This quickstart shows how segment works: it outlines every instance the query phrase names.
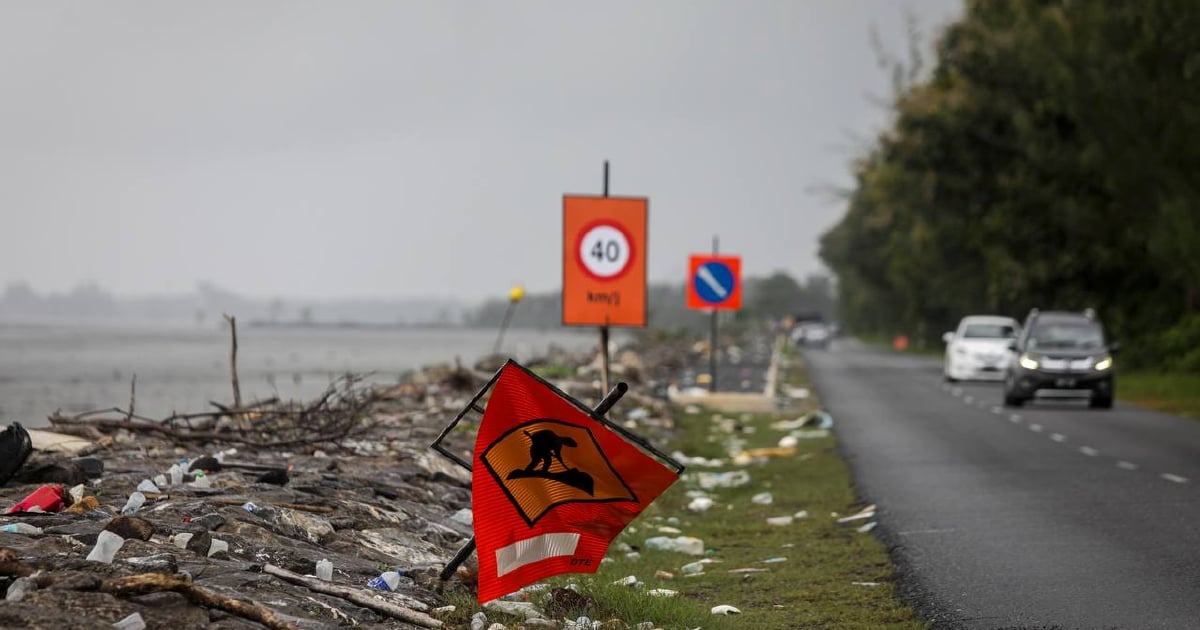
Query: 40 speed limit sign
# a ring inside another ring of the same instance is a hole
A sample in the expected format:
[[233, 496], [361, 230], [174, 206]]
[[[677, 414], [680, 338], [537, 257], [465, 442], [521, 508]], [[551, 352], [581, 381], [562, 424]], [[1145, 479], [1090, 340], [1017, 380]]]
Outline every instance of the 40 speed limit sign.
[[646, 244], [648, 200], [644, 198], [581, 196], [564, 195], [563, 218], [563, 324], [570, 325], [643, 327], [646, 323]]

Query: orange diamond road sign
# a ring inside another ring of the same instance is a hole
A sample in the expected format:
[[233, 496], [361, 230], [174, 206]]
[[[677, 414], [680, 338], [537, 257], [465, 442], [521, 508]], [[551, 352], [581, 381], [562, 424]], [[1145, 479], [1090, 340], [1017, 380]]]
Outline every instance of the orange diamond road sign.
[[564, 196], [563, 217], [563, 324], [580, 325], [642, 327], [646, 325], [647, 222], [648, 200], [643, 198], [582, 196]]
[[479, 428], [473, 463], [473, 505], [479, 564], [479, 602], [487, 602], [551, 575], [573, 572], [595, 572], [612, 541], [636, 515], [678, 479], [678, 472], [633, 444], [593, 416], [588, 409], [510, 360], [497, 378]]

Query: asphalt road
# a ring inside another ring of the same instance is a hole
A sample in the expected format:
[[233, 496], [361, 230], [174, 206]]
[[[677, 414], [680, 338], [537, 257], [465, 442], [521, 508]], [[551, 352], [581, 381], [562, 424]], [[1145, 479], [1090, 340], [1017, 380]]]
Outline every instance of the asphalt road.
[[1082, 403], [1037, 404], [1018, 409], [1003, 408], [998, 384], [943, 384], [938, 360], [866, 349], [843, 341], [827, 351], [806, 351], [816, 390], [836, 422], [835, 429], [862, 499], [878, 504], [879, 534], [894, 550], [901, 594], [938, 628], [1092, 628], [1165, 629], [1200, 628], [1200, 423], [1117, 403], [1113, 410], [1090, 410]]

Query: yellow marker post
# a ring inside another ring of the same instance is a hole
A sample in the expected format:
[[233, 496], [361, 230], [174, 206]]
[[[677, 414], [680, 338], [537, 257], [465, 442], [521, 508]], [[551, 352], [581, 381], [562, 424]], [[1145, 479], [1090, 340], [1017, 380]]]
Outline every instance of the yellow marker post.
[[516, 285], [509, 291], [509, 302], [504, 315], [493, 350], [493, 354], [499, 354], [501, 349], [503, 338], [517, 304], [523, 299], [525, 291], [522, 285]]

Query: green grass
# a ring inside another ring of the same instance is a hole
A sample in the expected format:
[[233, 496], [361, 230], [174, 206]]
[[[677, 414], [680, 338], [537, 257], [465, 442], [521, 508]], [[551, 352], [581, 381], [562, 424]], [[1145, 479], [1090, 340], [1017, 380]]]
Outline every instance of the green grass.
[[1200, 373], [1160, 373], [1140, 372], [1120, 372], [1117, 377], [1117, 396], [1122, 400], [1152, 409], [1181, 415], [1195, 419], [1200, 419]]
[[[913, 611], [896, 601], [890, 560], [885, 549], [873, 535], [856, 531], [867, 520], [838, 525], [834, 514], [847, 515], [859, 510], [846, 467], [837, 452], [833, 436], [800, 439], [793, 455], [764, 458], [744, 466], [731, 464], [718, 468], [690, 466], [683, 478], [652, 504], [614, 541], [606, 560], [595, 574], [562, 575], [545, 581], [552, 588], [572, 584], [595, 602], [585, 610], [560, 611], [558, 619], [586, 614], [593, 619], [613, 622], [608, 628], [631, 628], [646, 620], [665, 630], [701, 628], [705, 630], [823, 628], [926, 628]], [[786, 432], [770, 428], [771, 422], [799, 417], [803, 408], [784, 415], [719, 415], [708, 412], [678, 416], [674, 442], [666, 450], [678, 449], [689, 455], [728, 460], [731, 451], [775, 446]], [[752, 479], [747, 486], [708, 490], [715, 503], [707, 512], [689, 511], [690, 493], [698, 488], [697, 474], [744, 469]], [[653, 536], [694, 536], [704, 541], [705, 556], [647, 549], [644, 541]], [[450, 627], [463, 627], [478, 607], [472, 598], [460, 597]], [[797, 357], [783, 375], [789, 385], [806, 385], [805, 373]], [[680, 567], [704, 558], [712, 560], [702, 575], [685, 576]], [[796, 514], [803, 509], [809, 515], [784, 526], [768, 525], [766, 518]], [[713, 616], [709, 609], [722, 603], [737, 607], [743, 614], [734, 616]], [[498, 621], [512, 628], [521, 627], [519, 620], [488, 612], [489, 623]], [[612, 584], [629, 575], [645, 583], [640, 589]], [[658, 598], [647, 594], [652, 588], [678, 591], [677, 598]], [[765, 506], [752, 502], [752, 496], [770, 491], [774, 503]], [[529, 596], [544, 611], [548, 590]], [[787, 558], [779, 562], [763, 562], [773, 558]], [[738, 569], [766, 570], [744, 573]]]

